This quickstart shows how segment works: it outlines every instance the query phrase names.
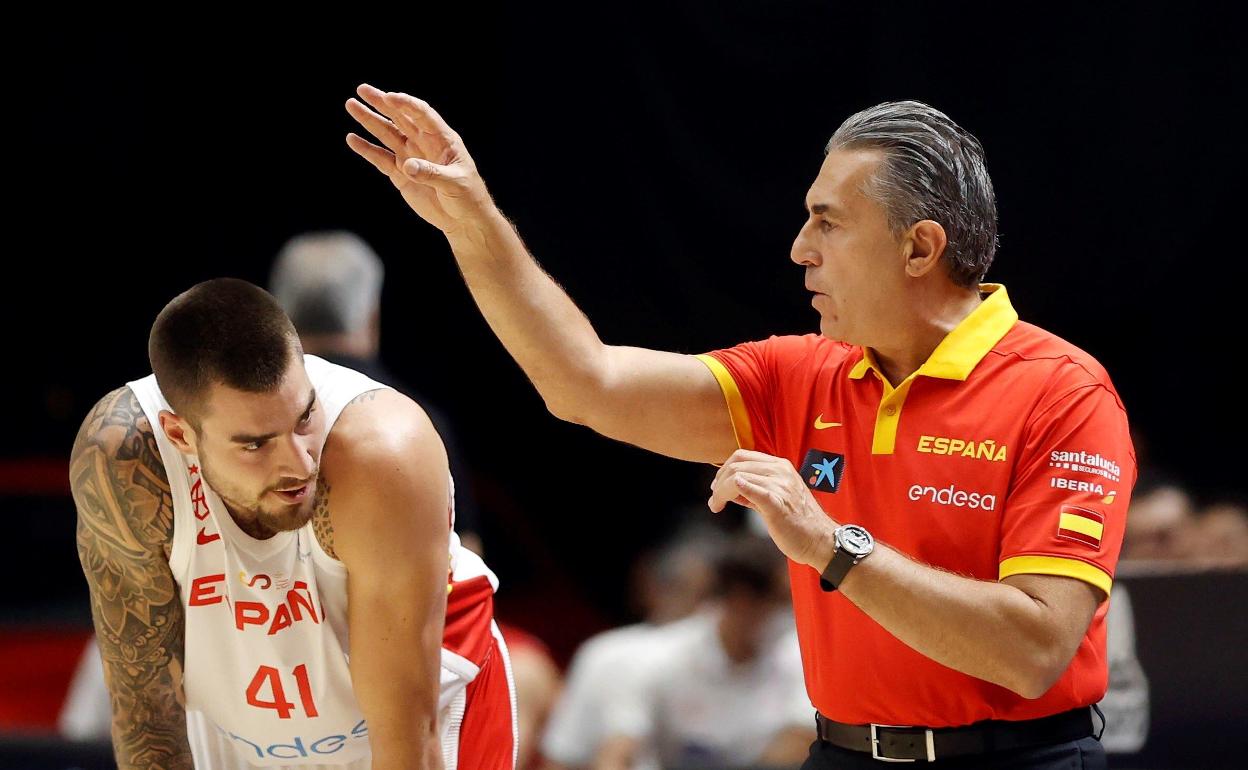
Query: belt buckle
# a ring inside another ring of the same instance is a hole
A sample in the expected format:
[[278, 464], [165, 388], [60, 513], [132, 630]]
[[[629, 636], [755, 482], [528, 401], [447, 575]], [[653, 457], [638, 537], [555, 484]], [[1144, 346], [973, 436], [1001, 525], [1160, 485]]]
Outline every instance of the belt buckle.
[[[896, 758], [884, 756], [879, 753], [879, 741], [877, 728], [916, 729], [912, 726], [902, 725], [890, 725], [870, 723], [871, 757], [879, 761], [895, 763], [906, 763], [919, 761], [912, 758]], [[926, 759], [929, 763], [935, 761], [933, 729], [923, 727], [925, 740]]]

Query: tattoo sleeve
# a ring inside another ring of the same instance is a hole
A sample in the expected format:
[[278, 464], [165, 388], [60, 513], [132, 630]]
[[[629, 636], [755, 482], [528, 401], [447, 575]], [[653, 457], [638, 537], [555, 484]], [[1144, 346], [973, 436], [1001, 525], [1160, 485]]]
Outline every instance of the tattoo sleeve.
[[182, 693], [183, 610], [177, 586], [167, 562], [166, 549], [172, 541], [173, 507], [169, 484], [152, 428], [131, 389], [123, 387], [102, 399], [84, 421], [73, 447], [70, 465], [71, 488], [77, 511], [77, 544], [80, 560], [89, 587], [93, 619], [111, 700], [113, 746], [119, 768], [192, 768]]

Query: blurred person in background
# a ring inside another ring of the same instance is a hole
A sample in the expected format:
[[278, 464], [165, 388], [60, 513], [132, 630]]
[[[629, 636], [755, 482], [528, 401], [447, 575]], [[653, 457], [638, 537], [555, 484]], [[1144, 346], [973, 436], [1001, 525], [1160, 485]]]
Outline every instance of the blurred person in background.
[[518, 748], [516, 770], [532, 770], [541, 764], [540, 739], [564, 685], [562, 674], [546, 644], [537, 636], [508, 623], [499, 620], [499, 626], [506, 641], [510, 658], [516, 698], [517, 732]]
[[299, 333], [305, 352], [360, 372], [374, 380], [390, 386], [421, 404], [443, 439], [453, 476], [461, 481], [455, 491], [457, 525], [463, 546], [480, 554], [483, 550], [479, 532], [479, 511], [469, 481], [468, 467], [461, 456], [450, 421], [434, 404], [390, 372], [380, 359], [381, 307], [385, 271], [382, 260], [365, 240], [353, 232], [341, 230], [302, 233], [289, 239], [280, 250], [271, 270], [269, 289], [283, 307]]
[[1104, 722], [1104, 729], [1101, 739], [1107, 753], [1116, 754], [1134, 753], [1140, 751], [1146, 742], [1150, 719], [1150, 692], [1148, 678], [1136, 654], [1136, 638], [1134, 614], [1127, 586], [1120, 582], [1115, 588], [1107, 614], [1107, 651], [1109, 671], [1109, 681], [1106, 695], [1099, 704]]
[[1136, 493], [1131, 502], [1123, 542], [1123, 561], [1180, 561], [1187, 558], [1189, 548], [1187, 540], [1191, 536], [1195, 519], [1195, 508], [1191, 495], [1175, 483], [1165, 483], [1157, 486], [1147, 486]]
[[637, 674], [637, 667], [651, 649], [653, 636], [658, 630], [690, 621], [689, 616], [710, 596], [714, 581], [714, 561], [724, 536], [709, 525], [699, 524], [685, 528], [659, 549], [640, 558], [634, 572], [633, 599], [644, 621], [604, 632], [583, 641], [568, 666], [565, 687], [552, 712], [542, 737], [541, 751], [547, 770], [590, 767], [606, 736], [604, 719], [614, 700]]
[[110, 735], [112, 716], [108, 688], [105, 680], [99, 647], [93, 634], [84, 646], [58, 717], [57, 729], [61, 736], [73, 741], [107, 740]]
[[671, 768], [789, 767], [800, 765], [816, 737], [804, 683], [799, 649], [784, 578], [784, 559], [769, 539], [750, 534], [738, 535], [716, 559], [714, 597], [687, 621], [655, 631], [635, 665], [633, 676], [612, 694], [604, 717], [604, 739], [592, 766], [597, 770], [621, 770], [656, 766]]
[[1144, 431], [1136, 426], [1131, 429], [1132, 444], [1136, 447], [1139, 466], [1139, 477], [1131, 498], [1122, 548], [1121, 561], [1126, 562], [1153, 561], [1179, 562], [1187, 557], [1196, 508], [1192, 494], [1170, 473], [1155, 461], [1151, 449], [1152, 445]]
[[1234, 502], [1220, 502], [1203, 509], [1197, 519], [1196, 525], [1197, 541], [1192, 549], [1191, 558], [1194, 563], [1209, 569], [1232, 570], [1248, 570], [1248, 509]]
[[1191, 493], [1172, 480], [1160, 483], [1149, 484], [1132, 499], [1123, 545], [1123, 560], [1147, 570], [1157, 569], [1186, 571], [1207, 569], [1220, 570], [1248, 569], [1248, 509], [1234, 501], [1220, 501], [1201, 508], [1197, 505]]
[[714, 559], [726, 541], [724, 533], [694, 518], [692, 511], [683, 513], [684, 524], [672, 537], [658, 547], [636, 559], [630, 574], [630, 609], [649, 625], [660, 626], [687, 617], [713, 592], [716, 577]]

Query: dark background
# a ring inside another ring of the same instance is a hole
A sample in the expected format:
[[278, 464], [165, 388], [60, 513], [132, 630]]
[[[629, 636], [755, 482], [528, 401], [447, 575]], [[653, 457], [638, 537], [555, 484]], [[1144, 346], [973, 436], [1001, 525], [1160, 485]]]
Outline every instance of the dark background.
[[11, 225], [26, 235], [7, 259], [6, 323], [12, 342], [4, 387], [11, 417], [0, 451], [5, 463], [3, 513], [18, 535], [0, 572], [8, 617], [86, 619], [86, 593], [73, 550], [73, 509], [58, 474], [83, 415], [104, 392], [147, 373], [146, 332], [164, 302], [199, 280], [228, 274], [265, 284], [272, 256], [288, 236], [307, 229], [349, 228], [367, 238], [386, 260], [382, 358], [453, 420], [483, 512], [486, 556], [503, 581], [499, 612], [545, 635], [560, 655], [595, 628], [627, 620], [626, 575], [632, 558], [675, 528], [677, 512], [705, 500], [711, 470], [647, 454], [555, 420], [477, 314], [441, 235], [410, 212], [387, 181], [348, 150], [342, 138], [354, 125], [341, 106], [360, 81], [428, 98], [463, 136], [494, 195], [545, 267], [567, 288], [607, 341], [695, 353], [773, 334], [814, 332], [818, 323], [788, 252], [827, 139], [845, 116], [879, 101], [912, 97], [935, 105], [982, 139], [999, 202], [1001, 247], [988, 279], [1006, 283], [1020, 315], [1092, 352], [1110, 371], [1153, 462], [1208, 500], [1241, 494], [1239, 389], [1243, 129], [1237, 118], [1244, 67], [1233, 23], [1193, 4], [992, 11], [947, 3], [870, 9], [838, 3], [724, 4], [674, 1], [660, 10], [547, 11], [530, 7], [389, 15], [365, 6], [263, 26], [250, 18], [102, 19], [14, 31], [48, 55], [32, 69], [20, 69], [11, 96]]

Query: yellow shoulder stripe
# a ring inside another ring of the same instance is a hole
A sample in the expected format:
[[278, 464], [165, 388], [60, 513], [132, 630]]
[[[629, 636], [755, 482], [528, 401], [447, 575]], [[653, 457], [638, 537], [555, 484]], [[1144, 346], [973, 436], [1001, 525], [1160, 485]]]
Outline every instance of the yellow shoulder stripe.
[[750, 421], [742, 396], [729, 370], [717, 359], [709, 355], [702, 354], [695, 357], [709, 368], [716, 379], [726, 400], [738, 447], [743, 449], [752, 450], [754, 446]]
[[1111, 590], [1112, 579], [1106, 572], [1086, 562], [1075, 559], [1051, 556], [1018, 556], [1005, 559], [999, 566], [999, 579], [1019, 574], [1035, 574], [1064, 576], [1074, 578], [1091, 584], [1100, 589], [1108, 596]]

